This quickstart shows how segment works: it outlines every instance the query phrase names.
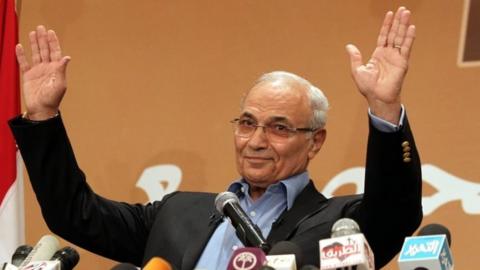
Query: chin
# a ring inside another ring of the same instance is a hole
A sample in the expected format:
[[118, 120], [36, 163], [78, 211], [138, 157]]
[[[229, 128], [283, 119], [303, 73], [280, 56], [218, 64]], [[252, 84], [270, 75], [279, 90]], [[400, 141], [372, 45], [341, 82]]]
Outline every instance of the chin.
[[260, 175], [256, 174], [256, 175], [247, 174], [242, 175], [249, 185], [262, 188], [266, 188], [267, 187], [274, 182], [269, 176], [270, 175]]
[[275, 175], [275, 169], [270, 166], [264, 166], [260, 168], [255, 168], [244, 163], [239, 165], [238, 170], [240, 175], [246, 180], [248, 184], [259, 187], [263, 187], [263, 188], [267, 187], [275, 181], [275, 180], [271, 177]]
[[265, 182], [255, 182], [247, 181], [250, 187], [250, 191], [255, 190], [265, 190], [273, 183]]

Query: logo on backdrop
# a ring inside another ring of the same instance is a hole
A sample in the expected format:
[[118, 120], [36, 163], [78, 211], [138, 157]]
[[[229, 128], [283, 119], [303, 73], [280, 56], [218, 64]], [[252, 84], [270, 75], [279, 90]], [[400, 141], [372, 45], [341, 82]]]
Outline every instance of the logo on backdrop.
[[458, 65], [463, 67], [476, 66], [480, 66], [480, 0], [464, 0], [464, 7], [462, 23], [461, 30], [459, 51], [458, 56]]
[[[480, 184], [460, 178], [449, 173], [436, 166], [429, 164], [423, 164], [422, 169], [423, 181], [427, 182], [437, 190], [437, 193], [430, 196], [424, 196], [422, 200], [424, 215], [432, 214], [436, 210], [443, 205], [453, 201], [461, 201], [464, 212], [471, 215], [480, 214]], [[356, 193], [363, 193], [365, 168], [361, 167], [356, 167], [345, 170], [334, 177], [329, 181], [321, 192], [327, 197], [331, 197], [337, 189], [346, 184], [354, 184], [356, 187]]]
[[[424, 164], [422, 167], [423, 180], [435, 188], [437, 192], [430, 196], [424, 196], [422, 200], [424, 215], [429, 215], [443, 205], [453, 201], [460, 201], [464, 212], [470, 215], [476, 215], [480, 214], [480, 183], [466, 180], [449, 173], [431, 164]], [[148, 197], [149, 201], [161, 200], [167, 194], [177, 190], [182, 180], [182, 171], [178, 166], [171, 164], [163, 164], [146, 168], [137, 182], [136, 186], [144, 190]], [[332, 197], [335, 191], [347, 184], [354, 184], [356, 187], [356, 193], [363, 193], [365, 168], [361, 167], [355, 167], [344, 170], [332, 178], [325, 186], [322, 192], [326, 197]]]
[[172, 164], [162, 164], [146, 168], [142, 173], [139, 179], [136, 184], [136, 186], [142, 189], [147, 195], [149, 201], [152, 202], [157, 200], [161, 200], [165, 195], [177, 190], [181, 182], [182, 173], [181, 169], [177, 166]]

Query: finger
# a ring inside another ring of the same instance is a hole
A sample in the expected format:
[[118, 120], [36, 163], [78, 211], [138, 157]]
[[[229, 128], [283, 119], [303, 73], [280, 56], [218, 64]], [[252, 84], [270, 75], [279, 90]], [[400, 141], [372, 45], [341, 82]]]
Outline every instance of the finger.
[[61, 59], [61, 61], [60, 72], [65, 73], [67, 66], [71, 59], [71, 57], [70, 56], [66, 56]]
[[17, 44], [15, 50], [16, 48], [16, 52], [17, 60], [18, 61], [21, 72], [23, 73], [29, 70], [30, 68], [30, 66], [27, 60], [25, 55], [24, 50], [21, 44]]
[[362, 64], [362, 56], [360, 52], [357, 47], [351, 44], [347, 44], [349, 45], [346, 45], [346, 49], [350, 57], [351, 67], [352, 73], [356, 73], [357, 68], [361, 66]]
[[392, 47], [395, 46], [394, 41], [397, 34], [401, 16], [405, 7], [399, 7], [395, 14], [392, 25], [389, 32], [387, 41], [387, 45]]
[[410, 54], [413, 43], [415, 39], [416, 28], [415, 25], [410, 25], [407, 30], [405, 38], [400, 51], [401, 51], [401, 55], [402, 55], [408, 58]]
[[41, 60], [43, 62], [49, 62], [50, 60], [50, 53], [48, 45], [48, 39], [46, 30], [44, 26], [41, 25], [37, 27], [37, 37]]
[[36, 32], [34, 31], [33, 31], [29, 33], [29, 37], [32, 54], [32, 64], [35, 65], [41, 62], [41, 59], [39, 49]]
[[50, 51], [50, 59], [53, 61], [60, 61], [62, 58], [61, 50], [59, 42], [57, 37], [54, 31], [52, 30], [48, 30], [47, 34], [48, 36], [48, 43]]
[[382, 47], [386, 45], [387, 40], [387, 36], [391, 26], [393, 17], [393, 13], [394, 12], [390, 11], [386, 13], [377, 41], [377, 45], [378, 47]]
[[396, 45], [402, 45], [404, 41], [408, 26], [409, 26], [411, 12], [409, 10], [405, 10], [402, 14], [401, 18], [400, 19], [400, 23], [398, 28], [398, 32], [395, 38], [394, 43]]

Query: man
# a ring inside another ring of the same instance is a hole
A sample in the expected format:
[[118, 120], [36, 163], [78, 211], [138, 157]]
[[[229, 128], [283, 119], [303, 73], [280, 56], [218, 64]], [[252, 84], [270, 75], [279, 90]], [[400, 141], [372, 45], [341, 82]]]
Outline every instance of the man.
[[[421, 183], [420, 162], [400, 98], [401, 87], [407, 71], [409, 56], [415, 34], [415, 27], [410, 24], [410, 11], [401, 6], [395, 13], [387, 12], [378, 39], [376, 48], [367, 64], [363, 65], [361, 54], [355, 46], [347, 45], [354, 81], [369, 105], [370, 124], [365, 181], [365, 194], [327, 199], [316, 190], [306, 171], [309, 163], [320, 150], [326, 138], [325, 123], [328, 103], [322, 92], [307, 81], [291, 73], [277, 72], [265, 74], [245, 96], [239, 118], [232, 121], [235, 131], [236, 163], [241, 179], [232, 184], [229, 189], [238, 194], [242, 206], [259, 226], [271, 245], [283, 240], [293, 241], [302, 249], [305, 264], [319, 264], [318, 240], [329, 237], [332, 224], [341, 217], [350, 217], [357, 221], [373, 249], [377, 268], [382, 267], [398, 252], [404, 237], [411, 234], [421, 222]], [[233, 249], [241, 245], [230, 224], [224, 220], [214, 208], [215, 193], [178, 192], [168, 195], [161, 201], [146, 205], [119, 203], [101, 197], [91, 190], [77, 164], [59, 113], [59, 106], [66, 89], [65, 73], [69, 57], [63, 57], [55, 33], [40, 26], [29, 35], [32, 52], [32, 65], [27, 62], [22, 45], [17, 45], [17, 56], [23, 76], [26, 113], [12, 120], [10, 124], [27, 167], [34, 190], [49, 228], [60, 236], [95, 253], [117, 260], [142, 265], [155, 256], [163, 257], [177, 269], [224, 269]]]

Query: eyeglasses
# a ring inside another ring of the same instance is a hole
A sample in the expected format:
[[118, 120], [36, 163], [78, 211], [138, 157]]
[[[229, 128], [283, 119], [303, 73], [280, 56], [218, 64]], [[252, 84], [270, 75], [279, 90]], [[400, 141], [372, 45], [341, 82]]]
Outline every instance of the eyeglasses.
[[285, 124], [276, 122], [269, 123], [264, 125], [258, 125], [253, 119], [247, 118], [237, 118], [230, 121], [233, 125], [235, 135], [239, 137], [248, 138], [252, 136], [255, 132], [258, 127], [263, 128], [263, 131], [269, 139], [274, 140], [280, 141], [290, 137], [300, 132], [313, 132], [317, 130], [313, 128], [294, 128], [290, 127]]

